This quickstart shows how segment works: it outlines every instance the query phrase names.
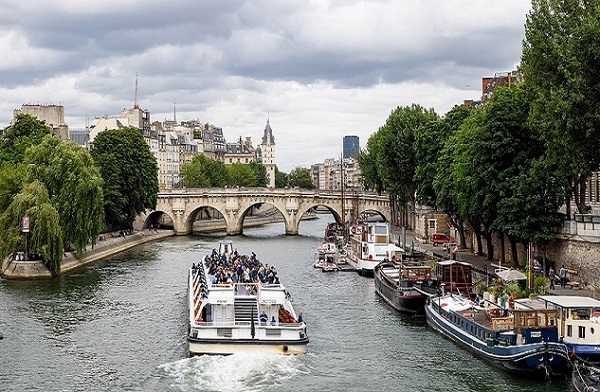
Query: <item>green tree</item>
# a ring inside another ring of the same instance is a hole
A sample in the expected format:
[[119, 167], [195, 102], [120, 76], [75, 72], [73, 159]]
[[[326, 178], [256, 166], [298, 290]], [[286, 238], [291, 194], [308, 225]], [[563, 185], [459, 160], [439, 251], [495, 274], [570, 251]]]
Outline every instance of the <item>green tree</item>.
[[377, 158], [380, 154], [383, 154], [382, 147], [380, 142], [381, 138], [381, 134], [378, 132], [372, 135], [368, 140], [365, 149], [359, 153], [357, 160], [361, 173], [360, 181], [362, 186], [365, 190], [375, 190], [380, 196], [383, 191], [383, 181], [378, 171]]
[[228, 172], [223, 162], [211, 159], [202, 154], [198, 154], [193, 159], [191, 163], [184, 165], [181, 169], [181, 173], [184, 186], [191, 188], [218, 187], [222, 187], [226, 185], [228, 180]]
[[158, 188], [158, 168], [156, 160], [139, 130], [134, 128], [125, 128], [123, 129], [102, 131], [96, 137], [91, 150], [91, 154], [104, 180], [104, 210], [106, 223], [109, 229], [131, 228], [136, 216], [147, 209], [152, 209], [156, 207]]
[[0, 211], [5, 211], [11, 203], [13, 197], [22, 189], [25, 177], [25, 166], [21, 164], [17, 164], [10, 162], [7, 162], [0, 164]]
[[[408, 220], [408, 214], [414, 209], [416, 188], [415, 175], [417, 163], [415, 152], [415, 132], [422, 126], [439, 118], [433, 109], [425, 109], [419, 105], [414, 105], [394, 109], [384, 124], [368, 141], [366, 151], [359, 156], [359, 167], [366, 169], [363, 179], [363, 185], [368, 189], [375, 188], [379, 191], [384, 190], [389, 193], [392, 210], [392, 215], [398, 224], [405, 224]], [[399, 222], [397, 219], [399, 211], [402, 215]]]
[[[473, 110], [472, 106], [458, 105], [450, 110], [444, 117], [438, 120], [431, 121], [416, 130], [415, 135], [415, 156], [417, 163], [415, 171], [414, 180], [417, 186], [416, 193], [418, 202], [423, 205], [427, 205], [434, 208], [438, 208], [437, 201], [437, 196], [433, 184], [435, 176], [439, 169], [439, 161], [440, 153], [450, 136], [454, 134]], [[453, 212], [447, 211], [451, 217]]]
[[[25, 251], [25, 235], [29, 236], [27, 247], [27, 253], [38, 254], [55, 276], [59, 274], [63, 253], [63, 245], [61, 229], [59, 221], [59, 214], [53, 206], [45, 186], [40, 181], [35, 181], [24, 186], [21, 192], [14, 197], [6, 210], [0, 216], [0, 246], [2, 259], [17, 251]], [[21, 232], [21, 221], [26, 215], [29, 219], [30, 232], [26, 234]]]
[[0, 164], [5, 162], [20, 163], [24, 160], [25, 152], [28, 147], [39, 144], [45, 136], [50, 135], [52, 132], [45, 122], [27, 114], [18, 114], [13, 124], [5, 130], [0, 138]]
[[88, 243], [94, 245], [97, 237], [103, 227], [103, 180], [89, 153], [82, 147], [72, 142], [64, 142], [53, 136], [46, 136], [39, 145], [27, 149], [24, 163], [28, 170], [28, 179], [40, 181], [44, 184], [54, 207], [58, 213], [63, 241], [73, 245], [80, 256], [84, 252]]
[[236, 186], [251, 187], [256, 186], [256, 177], [255, 173], [249, 165], [240, 163], [235, 163], [227, 167], [228, 175], [228, 179], [227, 184], [230, 186]]
[[486, 181], [492, 178], [494, 167], [484, 166], [485, 154], [489, 153], [483, 131], [485, 124], [485, 114], [484, 109], [478, 109], [467, 118], [456, 133], [448, 141], [442, 151], [441, 163], [449, 166], [441, 169], [436, 176], [434, 186], [438, 195], [438, 202], [445, 208], [455, 208], [459, 217], [469, 222], [472, 227], [477, 238], [478, 253], [482, 255], [481, 236], [486, 235], [488, 247], [488, 258], [493, 256], [490, 226], [496, 216], [489, 216], [494, 212], [490, 203], [492, 195], [487, 194]]
[[[557, 167], [557, 176], [566, 178], [572, 184], [572, 192], [579, 211], [583, 213], [586, 209], [585, 202], [586, 180], [593, 171], [598, 170], [600, 162], [600, 72], [600, 22], [600, 2], [593, 0], [533, 0], [531, 12], [527, 16], [521, 61], [521, 68], [525, 79], [532, 87], [535, 93], [532, 112], [538, 126], [546, 132], [544, 138], [548, 152], [548, 159], [553, 160]], [[566, 204], [570, 206], [570, 196]]]
[[278, 188], [284, 188], [288, 186], [289, 186], [289, 176], [287, 173], [279, 171], [279, 170], [276, 166], [275, 171], [275, 187]]
[[254, 186], [261, 187], [266, 187], [269, 182], [269, 181], [266, 168], [263, 164], [258, 162], [253, 161], [248, 164], [254, 173], [255, 177], [256, 177], [256, 181]]
[[517, 260], [517, 241], [525, 245], [530, 242], [545, 243], [554, 237], [550, 230], [560, 222], [560, 217], [557, 211], [564, 201], [566, 191], [560, 180], [555, 178], [556, 168], [552, 159], [548, 159], [540, 134], [528, 120], [531, 107], [530, 89], [525, 83], [501, 89], [493, 96], [486, 109], [486, 126], [492, 139], [495, 155], [498, 177], [492, 182], [490, 192], [497, 195], [497, 217], [491, 228], [507, 235], [511, 243], [512, 259]]
[[309, 189], [314, 189], [315, 187], [311, 174], [310, 169], [302, 167], [299, 167], [292, 170], [289, 175], [289, 186], [293, 187], [297, 187]]

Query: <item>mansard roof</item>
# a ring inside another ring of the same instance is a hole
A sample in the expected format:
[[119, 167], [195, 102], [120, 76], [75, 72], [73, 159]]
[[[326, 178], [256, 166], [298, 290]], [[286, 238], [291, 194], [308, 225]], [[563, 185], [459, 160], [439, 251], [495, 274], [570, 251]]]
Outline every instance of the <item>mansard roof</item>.
[[268, 144], [275, 145], [275, 143], [271, 127], [270, 126], [269, 120], [267, 118], [267, 121], [266, 126], [264, 130], [264, 134], [262, 138], [262, 143], [260, 144], [264, 145]]

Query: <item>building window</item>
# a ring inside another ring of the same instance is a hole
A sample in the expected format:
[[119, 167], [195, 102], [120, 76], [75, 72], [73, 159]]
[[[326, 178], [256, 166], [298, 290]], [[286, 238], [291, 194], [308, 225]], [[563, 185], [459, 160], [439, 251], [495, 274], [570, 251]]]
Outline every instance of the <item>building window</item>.
[[430, 232], [435, 232], [437, 227], [437, 221], [434, 219], [429, 219], [428, 221], [428, 225]]

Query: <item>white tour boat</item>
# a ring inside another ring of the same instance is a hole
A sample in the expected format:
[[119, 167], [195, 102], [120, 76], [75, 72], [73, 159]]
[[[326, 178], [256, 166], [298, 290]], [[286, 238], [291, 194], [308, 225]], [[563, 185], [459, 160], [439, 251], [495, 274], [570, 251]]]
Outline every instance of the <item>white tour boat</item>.
[[349, 241], [346, 248], [346, 263], [363, 275], [373, 276], [374, 267], [385, 259], [393, 261], [397, 260], [401, 260], [403, 249], [395, 245], [391, 240], [390, 228], [388, 223], [384, 222], [368, 222], [370, 223], [358, 224], [351, 227]]
[[291, 296], [279, 280], [276, 269], [268, 264], [264, 265], [257, 260], [255, 255], [239, 255], [233, 248], [232, 240], [221, 240], [219, 244], [219, 249], [204, 257], [200, 263], [193, 265], [189, 272], [189, 320], [188, 347], [191, 355], [204, 354], [230, 354], [243, 351], [257, 351], [287, 354], [297, 354], [306, 352], [309, 339], [306, 332], [306, 325], [300, 316], [295, 313], [291, 303]]

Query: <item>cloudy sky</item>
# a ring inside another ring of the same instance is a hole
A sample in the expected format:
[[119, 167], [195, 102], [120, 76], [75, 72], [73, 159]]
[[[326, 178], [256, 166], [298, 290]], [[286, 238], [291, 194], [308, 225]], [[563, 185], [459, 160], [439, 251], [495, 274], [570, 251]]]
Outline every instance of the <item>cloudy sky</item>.
[[258, 144], [268, 117], [276, 140], [276, 162], [282, 172], [341, 156], [343, 135], [359, 135], [362, 148], [395, 107], [416, 103], [443, 114], [466, 99], [481, 98], [481, 78], [514, 69], [519, 62], [525, 19], [531, 5], [529, 0], [304, 0], [300, 1], [152, 0], [50, 0], [44, 1], [0, 0], [0, 127], [8, 126], [14, 110], [25, 104], [63, 104], [69, 128], [84, 128], [87, 120], [92, 125], [98, 115], [115, 115], [134, 105], [136, 73], [138, 77], [138, 104], [151, 112], [151, 121], [172, 119], [175, 103], [178, 121], [195, 118], [221, 127], [228, 142], [248, 135]]

